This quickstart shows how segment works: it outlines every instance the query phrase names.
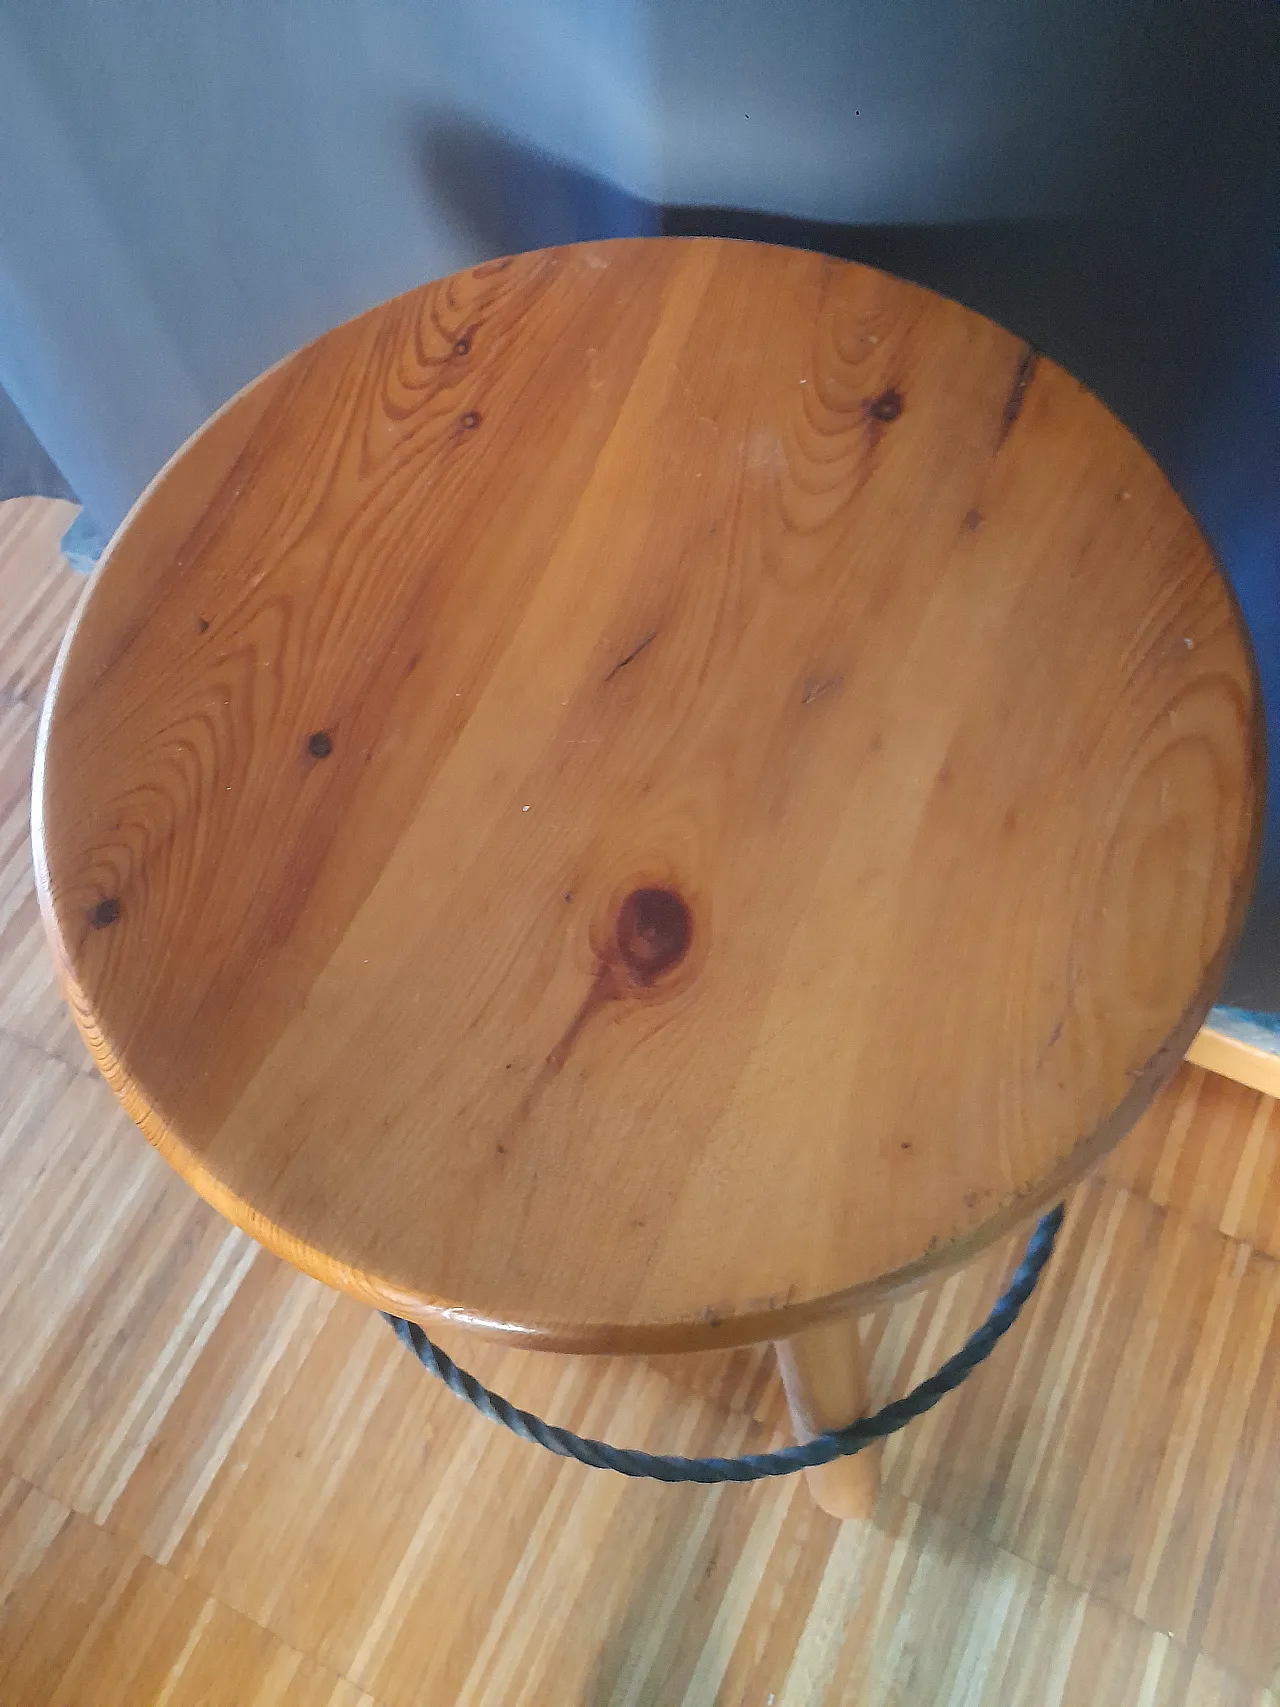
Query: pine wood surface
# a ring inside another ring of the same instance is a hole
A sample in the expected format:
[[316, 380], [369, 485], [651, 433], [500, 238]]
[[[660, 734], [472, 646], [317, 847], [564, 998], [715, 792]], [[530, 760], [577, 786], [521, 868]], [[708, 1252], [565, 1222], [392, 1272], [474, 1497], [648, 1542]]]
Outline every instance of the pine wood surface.
[[[1095, 1177], [1080, 1185], [1043, 1287], [994, 1359], [934, 1413], [888, 1443], [875, 1525], [840, 1524], [816, 1510], [802, 1482], [715, 1491], [638, 1486], [551, 1459], [497, 1431], [428, 1380], [370, 1311], [297, 1273], [220, 1219], [144, 1143], [92, 1068], [60, 1005], [38, 922], [25, 823], [38, 698], [63, 613], [81, 585], [53, 554], [65, 521], [35, 500], [0, 504], [0, 1165], [0, 1697], [6, 1707], [415, 1707], [440, 1701], [476, 1707], [739, 1707], [888, 1707], [915, 1701], [966, 1707], [1276, 1707], [1280, 1665], [1280, 1105], [1230, 1082], [1185, 1067]], [[783, 1439], [786, 1403], [767, 1347], [649, 1359], [564, 1358], [454, 1337], [448, 1344], [490, 1382], [562, 1422], [655, 1449], [737, 1451]], [[969, 1267], [864, 1320], [873, 1404], [928, 1373], [982, 1316], [1018, 1251], [1008, 1240]]]
[[163, 472], [103, 561], [60, 666], [37, 764], [37, 870], [70, 996], [99, 1066], [157, 1147], [216, 1206], [300, 1267], [364, 1299], [561, 1348], [648, 1352], [778, 1337], [962, 1260], [1048, 1204], [1125, 1130], [1192, 1041], [1244, 912], [1260, 820], [1260, 698], [1233, 602], [1194, 523], [1144, 451], [1081, 385], [992, 323], [899, 279], [807, 253], [718, 241], [646, 240], [520, 255], [422, 288], [335, 330], [246, 389]]

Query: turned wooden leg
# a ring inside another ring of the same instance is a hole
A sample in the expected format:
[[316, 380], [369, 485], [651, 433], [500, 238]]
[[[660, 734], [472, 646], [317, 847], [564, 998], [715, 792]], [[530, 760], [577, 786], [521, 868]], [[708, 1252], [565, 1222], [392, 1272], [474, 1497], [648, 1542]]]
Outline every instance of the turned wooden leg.
[[[865, 1376], [856, 1317], [844, 1316], [809, 1328], [774, 1344], [787, 1395], [792, 1422], [797, 1438], [803, 1440], [848, 1423], [868, 1412]], [[870, 1518], [878, 1492], [882, 1443], [878, 1442], [856, 1454], [806, 1472], [813, 1497], [820, 1508], [839, 1518]]]

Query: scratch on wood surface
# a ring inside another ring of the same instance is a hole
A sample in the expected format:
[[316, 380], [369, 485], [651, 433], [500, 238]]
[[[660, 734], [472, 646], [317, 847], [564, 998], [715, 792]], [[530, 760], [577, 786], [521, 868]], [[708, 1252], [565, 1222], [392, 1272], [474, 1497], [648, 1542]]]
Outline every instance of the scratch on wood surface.
[[812, 678], [806, 681], [803, 693], [802, 704], [807, 706], [827, 694], [838, 690], [842, 684], [843, 676], [837, 674], [820, 679]]
[[606, 683], [631, 663], [653, 642], [658, 631], [654, 630], [647, 635], [625, 656], [614, 665], [605, 678]]
[[1003, 444], [1020, 414], [1038, 362], [1038, 352], [1029, 344], [1024, 344], [1002, 415], [1000, 427], [996, 443], [998, 448]]

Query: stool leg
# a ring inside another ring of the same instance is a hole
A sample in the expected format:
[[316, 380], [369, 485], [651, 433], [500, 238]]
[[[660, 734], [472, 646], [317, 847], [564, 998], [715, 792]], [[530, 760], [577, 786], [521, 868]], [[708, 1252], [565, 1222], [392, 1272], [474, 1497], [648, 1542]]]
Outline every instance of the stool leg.
[[[866, 1381], [856, 1317], [846, 1316], [812, 1326], [774, 1345], [786, 1391], [793, 1428], [799, 1441], [844, 1425], [867, 1413]], [[859, 1453], [807, 1471], [811, 1495], [821, 1508], [837, 1518], [869, 1518], [878, 1493], [882, 1442], [876, 1442]]]

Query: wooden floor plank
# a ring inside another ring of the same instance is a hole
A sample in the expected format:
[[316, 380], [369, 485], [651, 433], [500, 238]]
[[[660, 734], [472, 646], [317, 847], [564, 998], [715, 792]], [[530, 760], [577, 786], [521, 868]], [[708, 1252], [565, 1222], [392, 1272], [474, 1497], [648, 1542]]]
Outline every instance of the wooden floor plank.
[[38, 713], [24, 703], [0, 701], [0, 970], [0, 1031], [19, 1038], [87, 1073], [92, 1065], [54, 981], [34, 890], [30, 830], [30, 792]]
[[[1012, 1344], [966, 1384], [960, 1396], [889, 1443], [885, 1481], [1069, 1583], [1266, 1681], [1280, 1663], [1280, 1623], [1275, 1598], [1259, 1585], [1280, 1581], [1280, 1516], [1270, 1489], [1280, 1486], [1280, 1430], [1275, 1421], [1275, 1385], [1280, 1372], [1280, 1265], [1270, 1258], [1100, 1179], [1077, 1191], [1055, 1261]], [[970, 1302], [947, 1312], [953, 1344], [981, 1317], [1003, 1276], [976, 1266], [948, 1284]], [[888, 1393], [904, 1391], [938, 1359], [916, 1328], [890, 1372]], [[908, 1325], [889, 1319], [884, 1343], [901, 1343]], [[886, 1394], [884, 1357], [872, 1367], [880, 1396]], [[935, 1321], [947, 1307], [941, 1297], [930, 1312]], [[1216, 1634], [1230, 1622], [1230, 1642]]]
[[[13, 1293], [3, 1317], [12, 1394], [0, 1419], [0, 1452], [9, 1463], [288, 1643], [394, 1701], [404, 1649], [414, 1676], [427, 1661], [415, 1632], [430, 1628], [441, 1688], [501, 1697], [538, 1658], [484, 1647], [519, 1622], [549, 1650], [556, 1638], [508, 1588], [527, 1579], [559, 1607], [634, 1571], [634, 1535], [665, 1532], [664, 1515], [687, 1506], [691, 1530], [706, 1493], [632, 1485], [548, 1458], [476, 1420], [407, 1358], [376, 1316], [284, 1268], [188, 1197], [116, 1114], [106, 1090], [36, 1056], [43, 1077], [0, 1144], [30, 1156], [35, 1127], [60, 1126], [64, 1161], [15, 1196], [9, 1237], [63, 1252], [50, 1277]], [[1280, 1663], [1280, 1637], [1266, 1584], [1280, 1575], [1280, 1343], [1276, 1262], [1101, 1179], [1079, 1192], [1041, 1295], [987, 1368], [887, 1448], [884, 1480], [953, 1527], [1264, 1683]], [[482, 1376], [558, 1422], [645, 1445], [720, 1451], [772, 1438], [772, 1431], [669, 1380], [641, 1360], [575, 1360], [473, 1345], [470, 1360]], [[982, 1318], [1021, 1241], [868, 1324], [873, 1376], [882, 1399], [918, 1380]], [[716, 1519], [721, 1574], [711, 1573], [704, 1624], [687, 1623], [669, 1667], [707, 1683], [708, 1652], [735, 1651], [752, 1580], [733, 1574], [745, 1551], [750, 1573], [778, 1549], [786, 1514], [740, 1527], [770, 1490], [722, 1494], [741, 1521]], [[460, 1657], [450, 1662], [428, 1610], [457, 1585], [455, 1547], [461, 1533], [492, 1534], [488, 1594], [474, 1584], [450, 1621]], [[69, 1243], [88, 1202], [96, 1225], [81, 1268], [65, 1267]], [[99, 1197], [53, 1191], [93, 1172], [105, 1182]], [[571, 1626], [577, 1637], [593, 1623], [581, 1604]]]
[[58, 544], [77, 512], [76, 505], [60, 500], [26, 498], [0, 501], [0, 969], [0, 1030], [21, 1038], [87, 1072], [90, 1061], [48, 972], [48, 957], [32, 884], [29, 821], [30, 780], [39, 710], [64, 630], [85, 587], [85, 578], [70, 570]]
[[77, 505], [63, 500], [12, 499], [0, 501], [0, 704], [18, 702], [37, 712], [64, 631], [85, 585], [84, 578], [73, 573], [60, 553], [59, 540], [79, 511]]
[[218, 1702], [241, 1707], [257, 1702], [308, 1707], [380, 1707], [375, 1698], [253, 1624], [115, 1536], [15, 1478], [6, 1478], [0, 1497], [5, 1520], [1, 1557], [5, 1589], [0, 1618], [0, 1700], [28, 1707], [188, 1707]]
[[1271, 1256], [1280, 1258], [1280, 1101], [1187, 1064], [1103, 1167], [1105, 1177], [1127, 1186], [1160, 1206], [1175, 1209]]

